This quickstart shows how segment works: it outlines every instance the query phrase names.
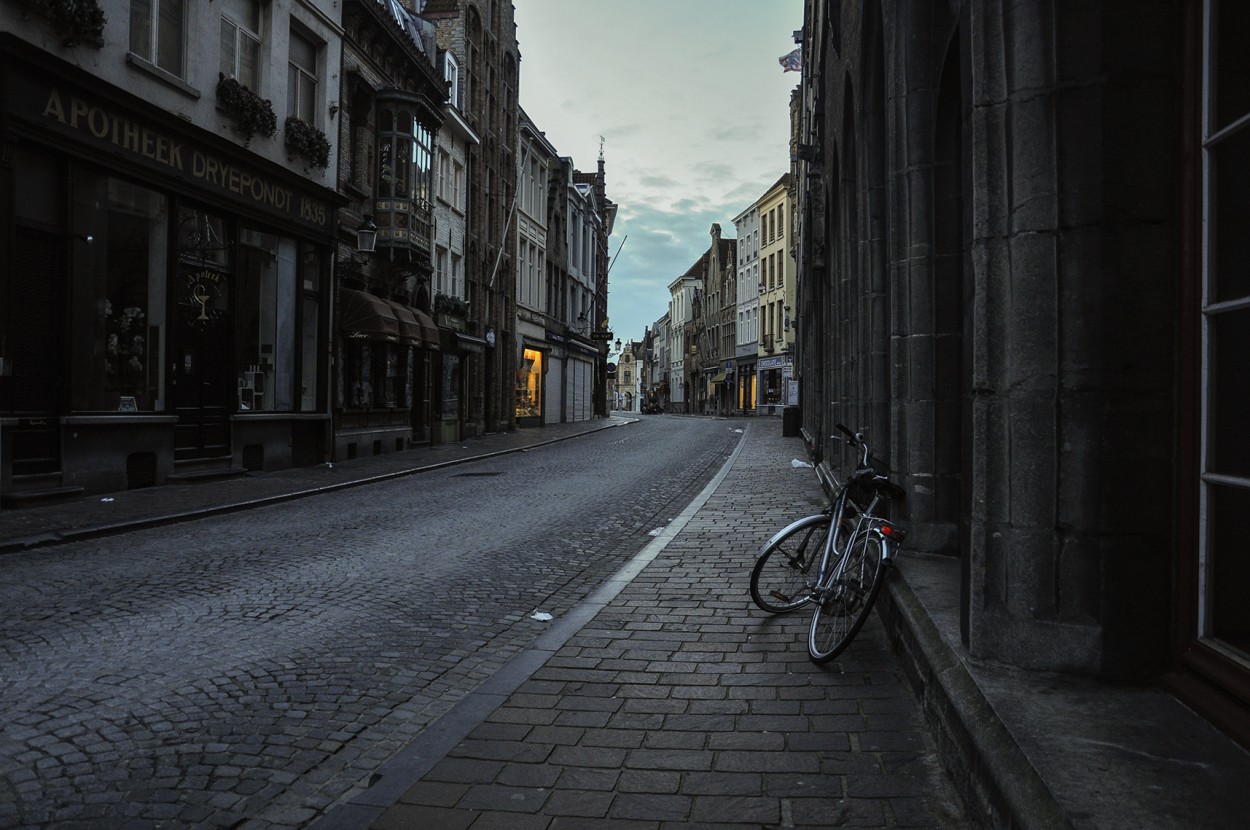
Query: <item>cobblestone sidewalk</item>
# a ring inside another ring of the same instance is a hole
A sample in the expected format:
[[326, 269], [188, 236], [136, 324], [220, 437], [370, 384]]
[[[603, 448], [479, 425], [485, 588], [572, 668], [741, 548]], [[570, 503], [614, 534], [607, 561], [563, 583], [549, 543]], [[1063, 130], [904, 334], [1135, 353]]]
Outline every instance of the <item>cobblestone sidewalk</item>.
[[[510, 693], [469, 700], [416, 741], [413, 757], [379, 782], [383, 791], [330, 814], [314, 828], [371, 826], [377, 830], [420, 827], [527, 830], [534, 828], [800, 827], [804, 826], [961, 827], [966, 825], [953, 790], [943, 776], [919, 710], [878, 619], [872, 619], [842, 658], [824, 669], [809, 662], [804, 645], [808, 615], [772, 617], [752, 606], [746, 587], [757, 547], [782, 524], [822, 503], [813, 471], [790, 466], [792, 457], [803, 457], [799, 439], [781, 437], [781, 424], [763, 420], [746, 425], [745, 440], [721, 479], [712, 483], [667, 543], [641, 555], [654, 557], [585, 623], [575, 625], [566, 640], [524, 669]], [[439, 754], [440, 735], [465, 735]]]

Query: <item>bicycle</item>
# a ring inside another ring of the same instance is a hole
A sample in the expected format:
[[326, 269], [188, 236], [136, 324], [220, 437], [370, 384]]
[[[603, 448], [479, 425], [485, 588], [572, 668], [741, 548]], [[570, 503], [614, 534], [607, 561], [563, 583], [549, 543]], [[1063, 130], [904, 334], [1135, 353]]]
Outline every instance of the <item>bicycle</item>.
[[831, 660], [847, 648], [868, 617], [888, 569], [893, 566], [895, 553], [906, 537], [905, 531], [874, 513], [883, 500], [902, 498], [905, 491], [870, 463], [873, 459], [864, 436], [838, 423], [837, 429], [846, 436], [846, 444], [860, 452], [859, 464], [844, 484], [826, 481], [819, 467], [816, 474], [833, 494], [828, 506], [819, 514], [802, 518], [784, 527], [765, 543], [753, 567], [749, 589], [756, 606], [775, 615], [792, 611], [811, 603], [815, 604], [807, 641], [810, 658], [819, 665]]

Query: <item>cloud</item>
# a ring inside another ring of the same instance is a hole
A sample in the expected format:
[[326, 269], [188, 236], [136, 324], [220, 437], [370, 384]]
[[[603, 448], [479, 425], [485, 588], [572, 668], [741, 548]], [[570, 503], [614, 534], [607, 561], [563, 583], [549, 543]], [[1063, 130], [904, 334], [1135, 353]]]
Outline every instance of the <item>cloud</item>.
[[[595, 170], [603, 135], [608, 195], [620, 208], [609, 248], [610, 257], [625, 243], [610, 272], [608, 313], [617, 337], [634, 340], [668, 308], [668, 284], [689, 269], [709, 247], [711, 224], [720, 223], [724, 237], [734, 237], [733, 219], [759, 198], [789, 168], [789, 100], [797, 76], [783, 73], [776, 59], [794, 49], [792, 33], [802, 25], [803, 6], [800, 0], [772, 0], [733, 4], [733, 14], [725, 14], [723, 0], [635, 0], [625, 3], [598, 0], [527, 0], [516, 5], [517, 34], [523, 56], [519, 88], [522, 105], [561, 155], [572, 157], [579, 170]], [[639, 44], [669, 60], [639, 60]], [[586, 33], [607, 31], [612, 38], [591, 37]]]

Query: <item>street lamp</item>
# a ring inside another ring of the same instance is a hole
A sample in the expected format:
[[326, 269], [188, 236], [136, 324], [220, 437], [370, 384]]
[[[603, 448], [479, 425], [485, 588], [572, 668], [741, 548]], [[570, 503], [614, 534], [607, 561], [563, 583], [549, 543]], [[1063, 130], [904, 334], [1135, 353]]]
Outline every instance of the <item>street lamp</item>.
[[357, 245], [356, 249], [358, 253], [372, 253], [375, 251], [378, 228], [374, 222], [372, 215], [367, 214], [362, 218], [364, 220], [356, 230], [357, 238]]

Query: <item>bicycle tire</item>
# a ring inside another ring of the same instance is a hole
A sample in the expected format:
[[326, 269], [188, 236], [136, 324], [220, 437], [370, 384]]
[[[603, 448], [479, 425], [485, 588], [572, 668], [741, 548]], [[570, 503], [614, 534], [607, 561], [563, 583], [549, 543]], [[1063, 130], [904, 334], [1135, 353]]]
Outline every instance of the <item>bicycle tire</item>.
[[848, 553], [848, 560], [837, 583], [831, 586], [814, 610], [809, 631], [808, 645], [810, 658], [817, 664], [827, 663], [846, 649], [859, 631], [868, 617], [882, 584], [884, 572], [883, 547], [881, 540], [872, 534], [866, 534], [854, 541]]
[[755, 604], [766, 612], [777, 614], [795, 610], [808, 602], [832, 519], [829, 514], [819, 514], [802, 518], [782, 529], [768, 541], [754, 564], [750, 580], [750, 593]]

